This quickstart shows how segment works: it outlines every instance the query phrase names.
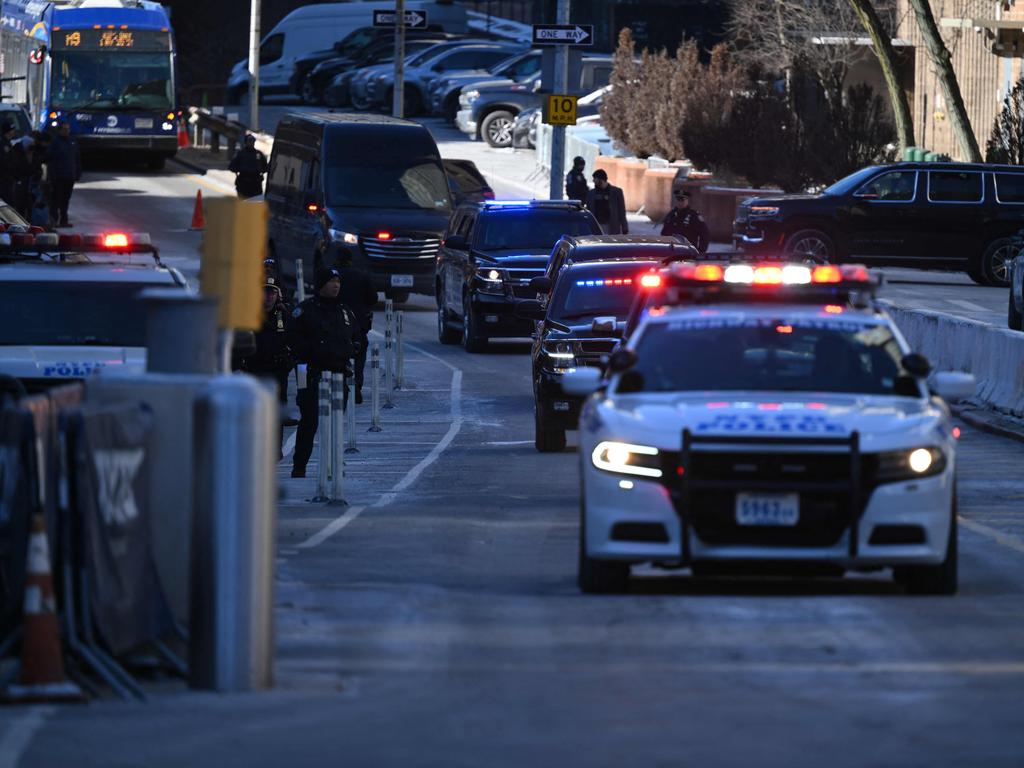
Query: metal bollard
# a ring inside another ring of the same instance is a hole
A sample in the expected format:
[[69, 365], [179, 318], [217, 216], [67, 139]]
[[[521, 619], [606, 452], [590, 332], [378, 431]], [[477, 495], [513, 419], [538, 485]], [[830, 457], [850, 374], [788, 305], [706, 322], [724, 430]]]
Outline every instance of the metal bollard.
[[304, 277], [304, 264], [301, 258], [298, 258], [295, 263], [296, 289], [296, 303], [300, 303], [306, 300]]
[[380, 416], [380, 347], [379, 342], [373, 342], [371, 350], [371, 425], [368, 432], [382, 432]]
[[331, 373], [331, 433], [332, 437], [331, 466], [331, 472], [332, 480], [331, 484], [330, 503], [343, 505], [347, 503], [344, 498], [344, 443], [345, 439], [344, 430], [344, 389], [345, 385], [344, 376], [338, 373]]
[[358, 453], [356, 430], [356, 408], [355, 399], [356, 389], [355, 380], [356, 360], [350, 360], [350, 367], [353, 372], [352, 376], [348, 377], [348, 407], [346, 410], [346, 442], [345, 453], [348, 454]]
[[400, 391], [403, 387], [404, 369], [404, 354], [403, 337], [404, 311], [397, 311], [396, 322], [396, 360], [395, 383], [395, 389]]
[[393, 388], [394, 354], [393, 338], [394, 318], [393, 303], [389, 298], [385, 303], [385, 345], [384, 368], [384, 389], [385, 401], [383, 407], [389, 409], [394, 407], [392, 392]]
[[318, 398], [318, 424], [319, 442], [317, 484], [316, 494], [310, 501], [322, 503], [329, 501], [328, 492], [331, 481], [330, 477], [332, 445], [330, 403], [330, 383], [329, 376], [322, 374], [319, 383]]

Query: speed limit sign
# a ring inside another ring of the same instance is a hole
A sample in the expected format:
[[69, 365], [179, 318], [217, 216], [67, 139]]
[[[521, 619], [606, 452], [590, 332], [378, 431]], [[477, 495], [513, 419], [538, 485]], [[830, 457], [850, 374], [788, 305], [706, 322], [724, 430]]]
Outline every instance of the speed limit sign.
[[547, 97], [543, 118], [543, 122], [553, 125], [576, 125], [577, 119], [577, 97], [572, 95], [562, 95], [552, 94]]

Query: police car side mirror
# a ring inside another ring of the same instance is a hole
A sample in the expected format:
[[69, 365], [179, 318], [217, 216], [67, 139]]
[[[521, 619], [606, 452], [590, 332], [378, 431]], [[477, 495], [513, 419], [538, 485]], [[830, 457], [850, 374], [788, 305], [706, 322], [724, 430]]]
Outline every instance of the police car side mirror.
[[608, 370], [614, 373], [622, 373], [631, 369], [638, 363], [638, 355], [631, 349], [625, 348], [621, 348], [614, 351], [610, 356], [608, 362]]
[[467, 241], [465, 237], [461, 235], [450, 235], [444, 239], [444, 246], [450, 250], [467, 250]]
[[908, 373], [917, 378], [927, 378], [931, 371], [931, 366], [927, 358], [920, 354], [916, 353], [911, 353], [904, 356], [901, 361], [901, 365]]
[[536, 277], [530, 280], [529, 284], [529, 288], [539, 293], [549, 293], [552, 286], [552, 281], [548, 278], [544, 276]]
[[955, 402], [968, 399], [974, 395], [977, 384], [975, 377], [968, 373], [948, 371], [935, 372], [929, 383], [931, 391], [948, 402]]
[[546, 311], [540, 301], [533, 299], [527, 299], [517, 302], [514, 308], [514, 315], [521, 319], [539, 321], [545, 318]]
[[600, 388], [602, 377], [601, 372], [595, 367], [581, 367], [564, 374], [561, 378], [561, 386], [565, 394], [575, 396], [588, 396]]
[[616, 318], [613, 316], [600, 316], [594, 318], [591, 325], [592, 332], [596, 334], [603, 333], [610, 334], [614, 334], [616, 330]]

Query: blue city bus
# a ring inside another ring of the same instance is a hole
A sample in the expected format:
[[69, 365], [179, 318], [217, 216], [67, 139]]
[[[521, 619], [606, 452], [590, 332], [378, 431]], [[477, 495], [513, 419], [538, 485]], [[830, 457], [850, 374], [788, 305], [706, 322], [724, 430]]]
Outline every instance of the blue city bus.
[[120, 157], [131, 156], [148, 161], [156, 169], [176, 153], [178, 116], [175, 95], [175, 43], [167, 10], [158, 3], [145, 0], [70, 0], [51, 2], [36, 0], [3, 0], [0, 4], [0, 35], [2, 99], [26, 105], [34, 129], [48, 130], [60, 120], [67, 121], [84, 154], [115, 153]]

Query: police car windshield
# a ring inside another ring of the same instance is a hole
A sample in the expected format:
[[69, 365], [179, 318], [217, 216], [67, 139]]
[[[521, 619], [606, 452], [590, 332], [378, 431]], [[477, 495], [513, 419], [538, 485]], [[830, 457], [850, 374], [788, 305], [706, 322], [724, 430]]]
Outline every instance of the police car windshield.
[[808, 318], [789, 319], [781, 317], [737, 318], [699, 317], [649, 324], [637, 344], [638, 364], [620, 380], [618, 392], [729, 391], [793, 391], [895, 395], [917, 392], [914, 385], [902, 369], [900, 348], [887, 326]]
[[11, 321], [0, 324], [0, 345], [35, 346], [98, 346], [145, 347], [146, 315], [144, 305], [137, 295], [145, 288], [152, 288], [153, 284], [85, 282], [45, 282], [11, 281], [2, 283], [0, 303], [4, 308], [4, 316]]
[[551, 318], [557, 321], [570, 321], [589, 317], [606, 316], [624, 317], [628, 312], [635, 296], [640, 274], [645, 271], [642, 266], [630, 265], [625, 267], [621, 266], [600, 270], [577, 270], [564, 273], [558, 281], [548, 311]]
[[477, 226], [477, 249], [485, 251], [513, 250], [535, 252], [545, 254], [550, 252], [556, 242], [564, 235], [576, 236], [581, 235], [600, 234], [600, 227], [590, 214], [576, 210], [534, 210], [504, 211], [481, 217]]

